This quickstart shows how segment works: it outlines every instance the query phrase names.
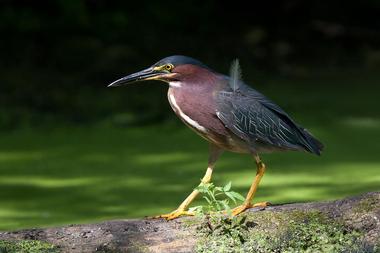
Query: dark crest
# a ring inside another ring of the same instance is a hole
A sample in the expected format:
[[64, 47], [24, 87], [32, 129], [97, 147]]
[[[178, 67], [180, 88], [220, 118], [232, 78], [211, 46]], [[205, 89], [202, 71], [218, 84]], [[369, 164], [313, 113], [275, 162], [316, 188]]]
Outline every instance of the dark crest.
[[229, 84], [231, 88], [234, 92], [239, 89], [239, 87], [241, 80], [241, 70], [240, 66], [239, 61], [240, 60], [236, 59], [232, 62], [230, 69], [230, 77]]
[[193, 58], [181, 55], [173, 55], [175, 56], [170, 56], [163, 59], [162, 59], [153, 65], [156, 66], [158, 66], [170, 63], [176, 66], [187, 64], [197, 65], [198, 66], [209, 69], [206, 65], [199, 61]]

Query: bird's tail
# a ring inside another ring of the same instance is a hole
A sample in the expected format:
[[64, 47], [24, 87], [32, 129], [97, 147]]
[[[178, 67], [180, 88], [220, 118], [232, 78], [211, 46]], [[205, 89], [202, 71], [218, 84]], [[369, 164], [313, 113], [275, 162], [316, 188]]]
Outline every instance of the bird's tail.
[[306, 150], [317, 155], [320, 155], [322, 150], [324, 149], [324, 145], [318, 140], [307, 130], [303, 128], [301, 128], [302, 134], [305, 139], [306, 142], [305, 145]]

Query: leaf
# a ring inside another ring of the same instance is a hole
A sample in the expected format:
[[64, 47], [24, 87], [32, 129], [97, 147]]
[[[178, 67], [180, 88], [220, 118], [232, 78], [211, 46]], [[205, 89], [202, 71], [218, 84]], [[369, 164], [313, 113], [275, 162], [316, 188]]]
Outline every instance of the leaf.
[[201, 184], [194, 189], [201, 193], [204, 193], [208, 190], [206, 190], [204, 185], [202, 184]]
[[225, 192], [228, 192], [231, 188], [232, 183], [230, 180], [230, 182], [226, 184], [223, 188], [224, 193]]
[[221, 187], [215, 187], [215, 191], [218, 192], [222, 192], [223, 190], [223, 188]]
[[232, 192], [225, 192], [225, 195], [228, 197], [236, 204], [236, 199], [233, 194], [230, 193]]
[[230, 208], [228, 204], [228, 201], [225, 200], [221, 202], [225, 210], [229, 210]]
[[220, 201], [216, 201], [215, 203], [215, 207], [217, 211], [218, 211], [222, 210]]
[[194, 207], [189, 208], [188, 212], [189, 210], [189, 212], [193, 212], [197, 215], [204, 215], [205, 211], [204, 213], [203, 206], [196, 206]]
[[203, 197], [208, 203], [209, 204], [211, 205], [212, 201], [206, 196], [203, 196]]
[[236, 192], [230, 191], [229, 193], [235, 197], [235, 198], [239, 200], [244, 201], [245, 199], [242, 195]]

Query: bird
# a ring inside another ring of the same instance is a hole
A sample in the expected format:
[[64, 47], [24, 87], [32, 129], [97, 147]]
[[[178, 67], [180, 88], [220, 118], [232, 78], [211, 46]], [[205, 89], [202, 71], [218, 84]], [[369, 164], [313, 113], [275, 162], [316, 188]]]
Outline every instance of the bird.
[[[209, 183], [217, 160], [224, 151], [249, 154], [253, 157], [256, 164], [256, 174], [243, 203], [232, 210], [232, 215], [235, 216], [252, 207], [266, 207], [270, 202], [252, 203], [260, 182], [266, 170], [266, 166], [260, 158], [260, 154], [278, 151], [305, 151], [316, 155], [320, 155], [324, 145], [307, 130], [295, 122], [284, 110], [261, 93], [252, 88], [242, 81], [240, 66], [238, 60], [233, 61], [228, 76], [217, 72], [196, 59], [181, 55], [174, 55], [162, 59], [145, 69], [121, 78], [111, 83], [107, 87], [115, 87], [137, 82], [156, 80], [165, 82], [169, 86], [167, 94], [170, 105], [177, 116], [191, 129], [209, 143], [209, 151], [208, 164], [205, 174], [201, 180], [201, 184]], [[194, 215], [188, 208], [190, 204], [200, 192], [195, 188], [181, 204], [173, 212], [153, 217], [171, 220], [186, 215]]]

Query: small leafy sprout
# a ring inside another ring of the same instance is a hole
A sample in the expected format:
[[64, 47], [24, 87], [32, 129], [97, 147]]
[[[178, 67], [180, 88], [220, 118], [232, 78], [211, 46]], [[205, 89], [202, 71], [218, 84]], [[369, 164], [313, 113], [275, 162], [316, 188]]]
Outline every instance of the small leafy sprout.
[[[231, 181], [222, 187], [216, 186], [212, 183], [202, 183], [196, 188], [207, 202], [207, 204], [203, 206], [198, 206], [188, 209], [194, 212], [200, 218], [200, 222], [197, 228], [197, 230], [205, 240], [215, 240], [218, 245], [219, 240], [225, 242], [233, 248], [234, 246], [244, 244], [248, 239], [248, 227], [247, 216], [232, 216], [232, 211], [230, 205], [232, 201], [235, 205], [239, 201], [245, 201], [244, 197], [238, 193], [231, 190]], [[213, 250], [209, 251], [198, 248], [195, 252], [217, 252]], [[227, 252], [221, 249], [219, 252]], [[210, 242], [214, 244], [215, 242]]]
[[198, 206], [190, 208], [189, 211], [192, 211], [199, 215], [203, 215], [212, 213], [216, 212], [225, 211], [231, 217], [231, 210], [230, 203], [232, 200], [235, 205], [237, 202], [237, 200], [244, 201], [244, 197], [238, 193], [231, 190], [231, 181], [222, 187], [216, 186], [212, 183], [201, 183], [196, 189], [202, 194], [204, 199], [206, 200], [207, 204], [206, 206]]

